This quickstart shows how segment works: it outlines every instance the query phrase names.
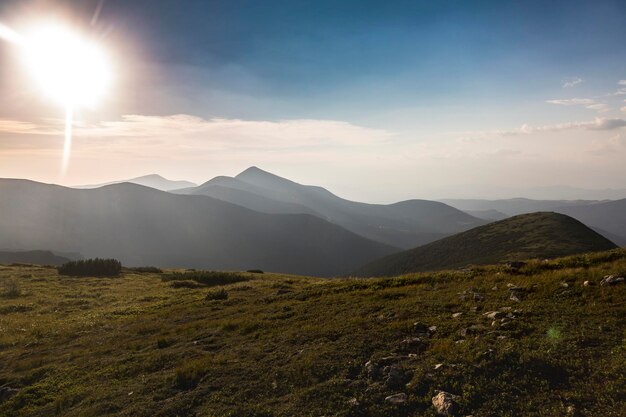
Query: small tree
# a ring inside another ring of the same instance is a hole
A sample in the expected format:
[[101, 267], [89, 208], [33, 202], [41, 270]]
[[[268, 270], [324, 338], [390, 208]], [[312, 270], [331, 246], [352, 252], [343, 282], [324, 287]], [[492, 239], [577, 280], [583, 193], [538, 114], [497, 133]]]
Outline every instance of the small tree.
[[94, 259], [90, 259], [68, 262], [58, 267], [57, 270], [60, 275], [75, 276], [82, 276], [105, 277], [117, 276], [121, 273], [122, 267], [120, 261], [113, 259], [104, 259], [96, 258]]

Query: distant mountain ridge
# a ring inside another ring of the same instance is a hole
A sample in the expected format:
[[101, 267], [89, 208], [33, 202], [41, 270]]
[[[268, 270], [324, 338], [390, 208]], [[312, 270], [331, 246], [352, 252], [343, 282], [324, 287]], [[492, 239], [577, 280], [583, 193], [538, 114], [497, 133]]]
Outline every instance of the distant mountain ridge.
[[23, 180], [6, 180], [0, 180], [0, 247], [8, 250], [43, 247], [65, 252], [79, 252], [86, 257], [111, 257], [119, 259], [127, 266], [154, 265], [164, 267], [199, 268], [226, 270], [243, 270], [252, 268], [307, 275], [332, 276], [346, 273], [371, 259], [395, 252], [396, 248], [367, 239], [317, 217], [306, 214], [265, 214], [203, 195], [177, 195], [130, 183], [116, 184], [95, 189], [75, 189]]
[[549, 258], [587, 252], [606, 250], [616, 248], [615, 244], [592, 230], [577, 220], [563, 214], [548, 212], [541, 212], [520, 215], [472, 229], [417, 248], [384, 257], [369, 263], [353, 272], [357, 276], [390, 276], [416, 272], [463, 267], [472, 264], [485, 264], [533, 258]]
[[98, 188], [110, 185], [118, 184], [126, 182], [157, 189], [163, 191], [170, 191], [178, 189], [197, 186], [196, 184], [188, 181], [180, 180], [176, 181], [167, 179], [157, 174], [146, 175], [125, 180], [114, 181], [101, 184], [75, 186], [71, 188], [84, 189], [89, 189]]
[[479, 219], [443, 203], [425, 200], [409, 200], [387, 205], [355, 202], [341, 198], [321, 187], [300, 184], [255, 167], [250, 167], [234, 177], [216, 177], [200, 186], [172, 191], [179, 194], [205, 195], [255, 210], [268, 213], [304, 213], [314, 215], [369, 239], [400, 248], [407, 248], [426, 243], [488, 222]]
[[58, 266], [71, 260], [63, 256], [59, 256], [50, 251], [40, 250], [31, 250], [29, 251], [0, 251], [0, 264], [7, 264], [20, 263], [27, 264], [50, 265]]

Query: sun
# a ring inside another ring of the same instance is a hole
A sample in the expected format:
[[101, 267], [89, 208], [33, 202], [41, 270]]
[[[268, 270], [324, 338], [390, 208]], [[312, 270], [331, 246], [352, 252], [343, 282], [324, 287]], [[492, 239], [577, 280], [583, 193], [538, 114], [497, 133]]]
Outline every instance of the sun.
[[106, 93], [111, 81], [111, 73], [108, 60], [104, 53], [96, 44], [61, 26], [50, 25], [41, 27], [26, 35], [23, 44], [23, 53], [27, 67], [36, 82], [49, 98], [66, 107], [87, 106], [94, 106], [101, 97]]

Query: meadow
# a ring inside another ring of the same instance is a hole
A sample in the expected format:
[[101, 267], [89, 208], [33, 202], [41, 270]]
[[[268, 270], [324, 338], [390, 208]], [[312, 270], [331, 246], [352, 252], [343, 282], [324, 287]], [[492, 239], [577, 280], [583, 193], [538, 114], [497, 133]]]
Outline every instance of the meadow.
[[266, 273], [239, 273], [213, 284], [196, 271], [187, 276], [182, 271], [142, 272], [126, 269], [115, 278], [59, 276], [53, 267], [26, 265], [0, 266], [0, 416], [21, 416], [436, 416], [432, 400], [439, 390], [454, 394], [456, 416], [626, 416], [626, 285], [600, 286], [604, 275], [626, 276], [626, 249], [543, 261], [537, 259], [519, 267], [497, 265], [382, 279], [325, 279]]

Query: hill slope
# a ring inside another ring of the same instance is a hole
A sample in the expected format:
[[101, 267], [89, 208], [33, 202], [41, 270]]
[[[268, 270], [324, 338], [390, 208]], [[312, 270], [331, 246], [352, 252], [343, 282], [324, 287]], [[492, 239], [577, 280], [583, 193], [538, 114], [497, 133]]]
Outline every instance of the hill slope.
[[50, 265], [60, 265], [66, 262], [70, 261], [70, 259], [62, 256], [57, 255], [50, 251], [38, 250], [33, 250], [29, 251], [0, 251], [0, 264], [24, 263], [27, 264]]
[[126, 182], [153, 188], [163, 191], [169, 191], [184, 188], [193, 187], [197, 186], [194, 183], [182, 180], [170, 180], [156, 174], [152, 174], [125, 180], [116, 181], [100, 184], [87, 185], [72, 187], [79, 189], [86, 189], [99, 188], [105, 186], [123, 183]]
[[[118, 278], [75, 278], [58, 276], [53, 268], [0, 267], [1, 417], [95, 416], [120, 417], [223, 416], [262, 417], [319, 416], [436, 417], [431, 399], [441, 389], [457, 396], [458, 416], [623, 417], [626, 404], [624, 353], [624, 317], [626, 313], [626, 285], [599, 286], [604, 275], [626, 276], [626, 249], [543, 262], [531, 262], [516, 275], [501, 266], [415, 275], [390, 279], [321, 279], [258, 273], [248, 281], [224, 286], [228, 300], [205, 300], [217, 287], [174, 288], [157, 274], [124, 273]], [[519, 301], [511, 300], [507, 282], [528, 290]], [[11, 298], [1, 296], [5, 281], [22, 290]], [[403, 398], [399, 405], [385, 399], [390, 395]]]
[[388, 205], [360, 203], [343, 199], [321, 187], [302, 185], [252, 166], [235, 177], [217, 177], [198, 187], [174, 191], [178, 193], [207, 195], [262, 212], [275, 213], [305, 213], [317, 216], [367, 238], [400, 248], [408, 248], [427, 243], [452, 234], [486, 223], [482, 220], [442, 203], [425, 200], [410, 200]]
[[472, 264], [484, 264], [504, 261], [534, 258], [549, 258], [586, 252], [608, 250], [616, 247], [616, 245], [578, 221], [563, 214], [540, 212], [520, 215], [473, 229], [435, 242], [374, 261], [358, 269], [354, 274], [358, 276], [389, 276], [413, 272], [463, 267]]
[[571, 216], [584, 223], [597, 229], [602, 234], [605, 230], [608, 237], [613, 236], [617, 243], [622, 246], [626, 244], [626, 199], [592, 204], [574, 206], [560, 207], [556, 208], [555, 211], [561, 213]]
[[393, 252], [397, 249], [366, 239], [314, 216], [303, 214], [265, 214], [204, 196], [177, 195], [127, 183], [88, 190], [79, 190], [21, 180], [0, 180], [0, 247], [8, 250], [45, 247], [55, 251], [80, 252], [86, 257], [115, 257], [128, 266], [152, 265], [166, 267], [205, 268], [232, 270], [255, 268], [273, 271], [326, 276], [346, 273], [367, 261]]

